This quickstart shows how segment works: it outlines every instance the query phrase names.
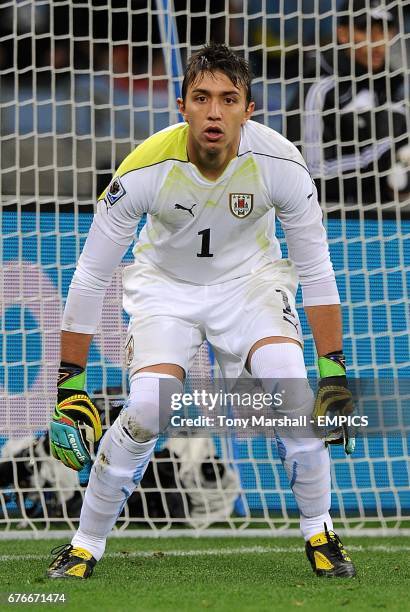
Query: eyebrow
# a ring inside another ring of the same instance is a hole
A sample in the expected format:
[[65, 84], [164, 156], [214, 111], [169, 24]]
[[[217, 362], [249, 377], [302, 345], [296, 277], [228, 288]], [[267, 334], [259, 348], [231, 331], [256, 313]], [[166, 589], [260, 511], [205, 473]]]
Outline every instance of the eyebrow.
[[[224, 91], [219, 94], [220, 95], [224, 96], [231, 95], [240, 95], [240, 91], [238, 90], [231, 90], [229, 91]], [[203, 93], [207, 94], [211, 93], [210, 91], [205, 89], [200, 88], [196, 88], [192, 90], [191, 93]]]

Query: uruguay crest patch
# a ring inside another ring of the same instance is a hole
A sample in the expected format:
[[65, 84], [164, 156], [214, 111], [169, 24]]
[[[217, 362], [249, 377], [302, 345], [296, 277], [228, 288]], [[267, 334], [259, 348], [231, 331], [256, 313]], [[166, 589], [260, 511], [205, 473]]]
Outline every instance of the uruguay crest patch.
[[233, 215], [238, 218], [244, 218], [252, 212], [253, 208], [253, 194], [244, 194], [231, 193], [229, 196], [229, 203], [230, 209]]
[[126, 192], [121, 182], [119, 177], [115, 177], [110, 184], [107, 191], [106, 198], [111, 206], [115, 204]]

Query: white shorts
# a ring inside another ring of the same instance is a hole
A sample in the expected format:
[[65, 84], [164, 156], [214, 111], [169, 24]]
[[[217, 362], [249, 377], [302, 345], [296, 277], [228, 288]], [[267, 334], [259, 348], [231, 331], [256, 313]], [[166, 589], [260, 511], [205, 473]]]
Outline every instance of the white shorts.
[[141, 368], [161, 363], [177, 364], [188, 373], [197, 351], [206, 338], [210, 344], [225, 378], [237, 378], [243, 370], [250, 350], [259, 339], [271, 336], [277, 336], [291, 338], [303, 344], [300, 321], [295, 307], [295, 295], [297, 288], [297, 275], [293, 264], [288, 260], [280, 260], [264, 266], [252, 274], [236, 279], [213, 285], [196, 285], [172, 279], [161, 271], [145, 263], [138, 262], [124, 269], [123, 275], [124, 297], [124, 308], [130, 316], [125, 355], [130, 377]]

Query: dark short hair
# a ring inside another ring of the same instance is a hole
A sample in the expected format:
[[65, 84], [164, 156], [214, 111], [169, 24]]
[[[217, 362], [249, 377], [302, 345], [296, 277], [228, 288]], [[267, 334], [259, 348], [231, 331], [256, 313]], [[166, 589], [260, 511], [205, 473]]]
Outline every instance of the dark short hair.
[[246, 93], [246, 103], [249, 104], [252, 98], [251, 93], [251, 75], [249, 66], [247, 61], [235, 53], [224, 44], [213, 43], [204, 46], [194, 54], [190, 58], [185, 69], [182, 87], [182, 99], [185, 100], [189, 85], [193, 83], [199, 75], [203, 75], [206, 71], [212, 73], [219, 71], [225, 74], [232, 82], [235, 87], [242, 85]]
[[368, 24], [379, 23], [382, 27], [385, 22], [388, 28], [396, 27], [396, 16], [394, 8], [395, 2], [385, 2], [382, 0], [345, 0], [338, 9], [338, 25], [347, 26], [352, 22], [354, 27], [360, 30], [367, 30]]

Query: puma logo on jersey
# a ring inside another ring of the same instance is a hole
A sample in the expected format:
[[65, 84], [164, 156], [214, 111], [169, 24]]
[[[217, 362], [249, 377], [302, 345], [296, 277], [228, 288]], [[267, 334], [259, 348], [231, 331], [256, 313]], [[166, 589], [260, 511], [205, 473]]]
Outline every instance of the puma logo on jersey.
[[188, 212], [194, 217], [194, 213], [192, 211], [193, 207], [197, 206], [196, 205], [196, 203], [195, 203], [189, 208], [183, 206], [177, 203], [176, 205], [175, 203], [175, 209], [180, 210], [184, 210]]

